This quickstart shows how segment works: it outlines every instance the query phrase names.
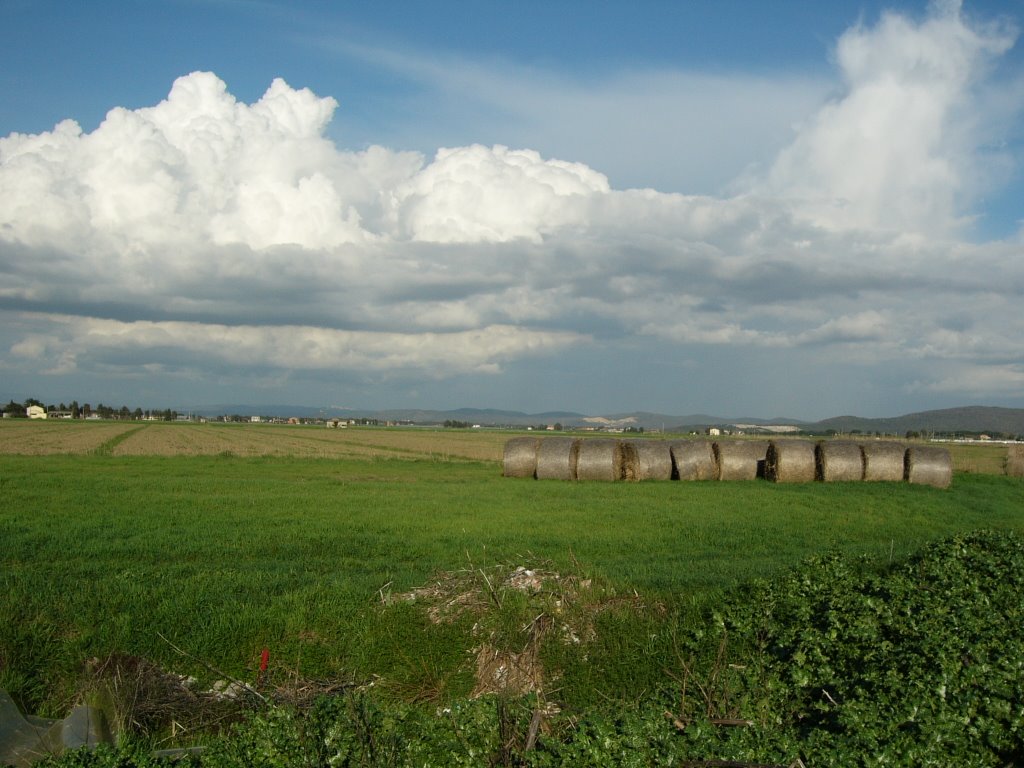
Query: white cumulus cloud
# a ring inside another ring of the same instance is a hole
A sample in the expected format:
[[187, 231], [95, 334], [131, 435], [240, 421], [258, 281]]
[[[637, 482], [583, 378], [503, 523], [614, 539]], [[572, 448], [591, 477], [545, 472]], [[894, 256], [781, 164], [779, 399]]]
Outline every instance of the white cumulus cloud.
[[978, 88], [994, 60], [1014, 45], [1017, 30], [1004, 24], [971, 24], [965, 19], [958, 2], [934, 3], [921, 23], [894, 12], [885, 12], [876, 26], [851, 28], [838, 41], [835, 54], [845, 92], [804, 123], [795, 142], [780, 154], [770, 173], [766, 189], [779, 195], [800, 198], [814, 222], [831, 226], [882, 227], [907, 231], [947, 231], [955, 228], [985, 181], [978, 151], [983, 136], [975, 122], [986, 94]]
[[601, 171], [525, 149], [475, 144], [441, 149], [432, 157], [376, 146], [355, 152], [337, 147], [325, 133], [338, 104], [277, 79], [253, 105], [239, 102], [215, 74], [196, 72], [176, 80], [165, 100], [143, 109], [114, 108], [90, 134], [66, 120], [47, 133], [0, 137], [0, 310], [9, 320], [0, 365], [19, 371], [128, 375], [129, 370], [232, 370], [359, 371], [442, 378], [509, 370], [526, 357], [545, 356], [553, 365], [579, 351], [645, 346], [664, 358], [715, 348], [746, 354], [751, 349], [873, 366], [913, 361], [915, 379], [949, 389], [948, 365], [993, 371], [975, 379], [986, 393], [1015, 386], [1024, 333], [1024, 273], [1015, 243], [967, 243], [956, 238], [980, 188], [993, 127], [1020, 109], [988, 74], [1015, 39], [1013, 29], [968, 21], [956, 4], [947, 4], [916, 20], [894, 13], [846, 32], [835, 46], [844, 92], [805, 118], [791, 144], [727, 197], [615, 189]]

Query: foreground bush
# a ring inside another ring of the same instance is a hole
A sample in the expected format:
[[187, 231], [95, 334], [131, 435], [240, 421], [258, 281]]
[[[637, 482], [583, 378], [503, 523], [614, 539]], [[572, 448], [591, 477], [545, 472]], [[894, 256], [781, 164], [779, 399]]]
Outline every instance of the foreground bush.
[[[732, 592], [705, 621], [673, 631], [674, 658], [664, 658], [664, 684], [638, 701], [615, 701], [583, 711], [559, 710], [557, 700], [489, 695], [440, 707], [402, 704], [365, 690], [323, 699], [305, 713], [279, 708], [263, 711], [209, 744], [201, 754], [177, 762], [199, 766], [545, 766], [700, 765], [731, 764], [841, 766], [1003, 766], [1024, 763], [1024, 541], [1015, 534], [986, 532], [956, 537], [929, 547], [905, 563], [881, 568], [873, 561], [836, 555], [813, 558], [786, 575]], [[107, 768], [154, 764], [152, 758], [109, 750], [65, 756], [49, 765]]]

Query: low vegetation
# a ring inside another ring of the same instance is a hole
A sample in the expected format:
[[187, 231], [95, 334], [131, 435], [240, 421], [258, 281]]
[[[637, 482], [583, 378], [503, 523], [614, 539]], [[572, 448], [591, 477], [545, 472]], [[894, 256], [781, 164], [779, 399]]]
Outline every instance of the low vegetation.
[[[471, 431], [324, 430], [171, 424], [106, 435], [85, 452], [0, 456], [0, 616], [0, 683], [27, 712], [60, 717], [76, 701], [96, 701], [123, 730], [120, 753], [64, 756], [61, 765], [145, 765], [154, 747], [205, 743], [201, 765], [711, 765], [706, 760], [782, 765], [926, 764], [1001, 765], [1022, 760], [1023, 680], [1024, 485], [1016, 478], [959, 471], [950, 489], [863, 483], [779, 485], [764, 482], [615, 484], [538, 482], [500, 477], [503, 436]], [[150, 434], [185, 444], [204, 428], [238, 446], [260, 434], [271, 444], [262, 454], [239, 455], [221, 449], [192, 456], [135, 456], [124, 449]], [[338, 453], [283, 455], [290, 441], [325, 446]], [[213, 694], [215, 686], [234, 688], [234, 700]]]

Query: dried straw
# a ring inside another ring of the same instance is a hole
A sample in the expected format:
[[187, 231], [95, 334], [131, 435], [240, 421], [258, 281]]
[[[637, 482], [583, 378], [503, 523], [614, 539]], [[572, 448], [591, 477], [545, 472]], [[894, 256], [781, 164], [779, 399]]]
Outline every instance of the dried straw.
[[861, 447], [858, 443], [839, 441], [822, 441], [818, 443], [816, 451], [818, 479], [827, 482], [846, 482], [863, 480], [864, 474], [864, 461]]
[[536, 478], [541, 479], [572, 480], [576, 479], [579, 440], [568, 437], [554, 437], [541, 440], [537, 453]]
[[932, 446], [910, 446], [906, 452], [905, 475], [907, 481], [914, 484], [925, 484], [944, 489], [950, 485], [952, 478], [952, 462], [948, 449]]
[[768, 447], [768, 441], [754, 441], [735, 440], [714, 442], [714, 449], [719, 469], [718, 476], [719, 480], [754, 480], [759, 476], [764, 477], [764, 468]]
[[581, 440], [579, 445], [576, 476], [578, 480], [613, 481], [622, 479], [623, 475], [622, 449], [620, 441], [612, 439]]
[[517, 437], [509, 440], [505, 443], [504, 450], [503, 475], [507, 477], [531, 478], [536, 476], [537, 456], [540, 439], [533, 437]]
[[1024, 444], [1008, 445], [1005, 468], [1007, 476], [1018, 477], [1024, 477]]
[[[632, 447], [635, 452], [636, 460], [635, 480], [671, 480], [673, 473], [672, 451], [669, 443], [661, 440], [645, 440], [626, 443], [625, 445]], [[627, 461], [627, 479], [629, 479], [628, 463]]]
[[770, 481], [789, 483], [811, 482], [815, 480], [816, 472], [815, 443], [807, 440], [791, 439], [770, 442], [765, 461], [765, 477]]
[[905, 472], [905, 460], [906, 446], [902, 443], [890, 441], [875, 441], [865, 443], [861, 446], [864, 463], [864, 481], [881, 481], [898, 482], [904, 480]]
[[680, 480], [713, 480], [718, 478], [718, 468], [717, 459], [711, 442], [702, 440], [674, 442], [670, 444], [670, 448], [674, 464], [673, 477]]
[[636, 481], [642, 479], [639, 474], [641, 474], [639, 449], [640, 442], [636, 441], [623, 441], [620, 443], [621, 459], [621, 465], [622, 479], [629, 481]]

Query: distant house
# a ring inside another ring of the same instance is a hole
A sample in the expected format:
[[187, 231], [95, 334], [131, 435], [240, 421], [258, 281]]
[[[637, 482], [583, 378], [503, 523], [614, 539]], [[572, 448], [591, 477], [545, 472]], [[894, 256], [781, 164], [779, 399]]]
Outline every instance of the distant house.
[[707, 434], [710, 436], [721, 436], [721, 430], [716, 427], [712, 427], [707, 430]]
[[250, 423], [260, 423], [262, 420], [260, 416], [251, 416], [250, 419]]
[[26, 408], [26, 416], [30, 419], [47, 419], [48, 417], [46, 410], [42, 407], [37, 405], [31, 405]]

